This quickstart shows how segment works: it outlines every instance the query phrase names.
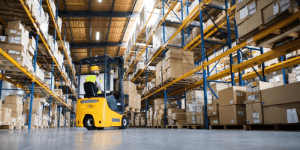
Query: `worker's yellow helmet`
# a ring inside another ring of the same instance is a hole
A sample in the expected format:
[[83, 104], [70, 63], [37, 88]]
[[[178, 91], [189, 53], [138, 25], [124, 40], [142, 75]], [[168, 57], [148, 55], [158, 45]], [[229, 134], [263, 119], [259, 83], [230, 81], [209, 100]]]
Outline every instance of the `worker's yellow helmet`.
[[100, 70], [98, 66], [92, 66], [91, 69], [91, 71]]

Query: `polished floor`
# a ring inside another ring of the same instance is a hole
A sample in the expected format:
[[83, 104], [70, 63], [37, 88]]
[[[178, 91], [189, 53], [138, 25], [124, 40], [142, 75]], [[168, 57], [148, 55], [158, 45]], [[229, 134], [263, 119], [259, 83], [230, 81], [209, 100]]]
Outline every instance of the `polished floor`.
[[91, 149], [100, 150], [113, 150], [117, 149], [128, 150], [173, 150], [216, 149], [252, 149], [300, 149], [300, 132], [285, 132], [263, 131], [224, 130], [203, 130], [171, 129], [156, 129], [134, 128], [124, 130], [114, 129], [115, 128], [103, 130], [88, 131], [84, 128], [62, 128], [58, 129], [35, 129], [30, 131], [24, 130], [0, 130], [0, 150], [15, 150], [19, 149], [24, 150], [50, 150], [54, 149], [59, 150], [87, 150]]

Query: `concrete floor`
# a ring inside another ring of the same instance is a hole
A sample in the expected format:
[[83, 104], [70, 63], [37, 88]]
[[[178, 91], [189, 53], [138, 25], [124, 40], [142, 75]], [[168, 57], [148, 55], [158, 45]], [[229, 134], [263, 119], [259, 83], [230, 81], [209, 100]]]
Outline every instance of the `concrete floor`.
[[15, 149], [28, 150], [36, 149], [39, 150], [58, 149], [69, 150], [87, 150], [92, 149], [103, 150], [108, 149], [137, 150], [141, 149], [146, 150], [157, 150], [164, 149], [176, 150], [187, 149], [191, 150], [204, 148], [207, 149], [256, 149], [300, 149], [300, 132], [284, 132], [262, 131], [225, 130], [203, 130], [171, 129], [156, 129], [132, 128], [124, 130], [112, 129], [88, 131], [84, 128], [61, 128], [59, 129], [35, 129], [30, 131], [26, 130], [0, 130], [0, 149], [17, 150]]

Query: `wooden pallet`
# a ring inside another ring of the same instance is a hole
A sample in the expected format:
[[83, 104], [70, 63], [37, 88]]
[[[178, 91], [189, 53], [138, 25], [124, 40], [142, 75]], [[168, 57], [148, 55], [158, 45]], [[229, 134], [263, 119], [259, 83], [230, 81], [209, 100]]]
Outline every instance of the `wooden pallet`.
[[0, 129], [7, 129], [11, 130], [15, 129], [15, 126], [13, 125], [2, 125], [1, 124]]
[[141, 112], [141, 110], [139, 109], [134, 108], [130, 106], [126, 106], [124, 109], [125, 112]]
[[298, 124], [276, 124], [272, 125], [248, 125], [249, 130], [262, 130], [277, 131], [299, 131], [300, 129], [300, 124], [296, 125]]
[[209, 129], [222, 129], [226, 130], [231, 129], [237, 129], [248, 130], [248, 125], [211, 125], [210, 124]]
[[146, 128], [153, 128], [153, 126], [148, 126], [147, 124]]
[[187, 128], [187, 125], [167, 125], [166, 128], [169, 129], [180, 129]]
[[204, 129], [204, 126], [202, 125], [187, 125], [187, 129]]
[[164, 125], [161, 125], [157, 126], [153, 126], [153, 128], [165, 128], [165, 126]]

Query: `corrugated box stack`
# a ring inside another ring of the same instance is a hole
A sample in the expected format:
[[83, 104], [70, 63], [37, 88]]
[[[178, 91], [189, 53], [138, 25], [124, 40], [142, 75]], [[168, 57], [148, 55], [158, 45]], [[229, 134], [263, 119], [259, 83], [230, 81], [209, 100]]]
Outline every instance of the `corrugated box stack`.
[[300, 109], [300, 91], [299, 93], [300, 82], [290, 83], [292, 84], [283, 85], [263, 90], [261, 92], [263, 111], [264, 124], [299, 124], [300, 120], [299, 121]]
[[153, 114], [154, 110], [153, 112], [154, 107], [151, 106], [147, 112], [147, 126], [152, 126], [153, 124]]
[[164, 99], [155, 99], [154, 102], [154, 107], [153, 122], [153, 126], [158, 126], [165, 125], [164, 110], [164, 106], [162, 109], [161, 106], [164, 105]]
[[[44, 98], [33, 98], [32, 105], [32, 120], [31, 125], [34, 126], [42, 126], [43, 114], [43, 103], [47, 102], [46, 101]], [[28, 123], [30, 107], [30, 98], [26, 98], [26, 100], [24, 102], [24, 115], [26, 115], [25, 123]]]
[[[50, 118], [49, 116], [50, 120], [50, 127], [55, 128], [57, 127], [58, 123], [58, 115], [57, 108], [57, 104], [54, 103], [52, 104], [51, 105]], [[46, 106], [44, 111], [42, 112], [49, 113], [49, 106]]]
[[125, 104], [129, 104], [127, 105], [131, 108], [139, 109], [140, 111], [141, 107], [141, 95], [137, 93], [136, 85], [133, 83], [129, 81], [123, 81], [123, 84], [124, 94], [128, 94], [129, 95], [129, 99], [125, 99]]
[[289, 76], [288, 79], [289, 83], [300, 82], [300, 66], [299, 66], [295, 68], [292, 68], [292, 72], [290, 74], [289, 72]]
[[[194, 56], [193, 52], [184, 51], [180, 49], [169, 49], [166, 53], [166, 57], [160, 62], [157, 64], [156, 69], [156, 86], [157, 86], [162, 83], [179, 77], [184, 74], [188, 72], [194, 68]], [[193, 79], [193, 75], [191, 75], [187, 77], [186, 76], [185, 80], [191, 80]]]
[[[32, 59], [32, 57], [31, 57], [34, 53], [35, 47], [30, 46], [29, 41], [29, 33], [20, 22], [21, 21], [10, 21], [12, 22], [8, 22], [8, 26], [5, 30], [5, 34], [7, 35], [7, 41], [3, 43], [8, 43], [6, 44], [0, 44], [0, 47], [16, 61], [23, 67], [27, 69], [29, 72], [33, 72]], [[3, 57], [1, 57], [1, 58], [3, 65], [5, 64], [4, 68], [2, 69], [12, 71], [16, 70], [19, 71], [12, 63], [6, 63], [8, 60]]]
[[173, 108], [169, 108], [167, 112], [168, 121], [168, 125], [185, 125], [187, 124], [186, 117], [186, 110], [184, 109]]
[[5, 98], [4, 105], [3, 103], [2, 107], [11, 109], [11, 123], [10, 125], [20, 126], [24, 126], [24, 120], [23, 111], [22, 98], [18, 96], [6, 96]]
[[219, 119], [220, 125], [242, 125], [246, 124], [246, 87], [234, 86], [229, 88], [219, 91], [219, 98], [218, 102], [219, 106]]
[[[196, 90], [191, 91], [187, 92], [186, 97], [186, 112], [187, 124], [190, 125], [194, 124], [197, 125], [204, 125], [204, 104], [204, 91]], [[211, 104], [212, 102], [212, 97], [211, 92], [208, 91], [207, 98], [207, 104]]]
[[141, 126], [141, 113], [136, 113], [135, 116], [134, 126], [139, 127], [137, 126]]
[[261, 90], [267, 89], [273, 87], [272, 83], [271, 83], [259, 81], [258, 82], [254, 82], [250, 83], [246, 86], [247, 91], [246, 94], [246, 110], [247, 124], [263, 124], [263, 120], [262, 103]]
[[284, 15], [297, 12], [298, 8], [297, 1], [295, 0], [238, 0], [236, 6], [236, 20], [238, 27], [239, 38], [240, 37], [242, 37], [254, 31], [259, 28], [262, 24], [267, 25], [272, 24], [280, 20], [277, 20], [285, 16]]

